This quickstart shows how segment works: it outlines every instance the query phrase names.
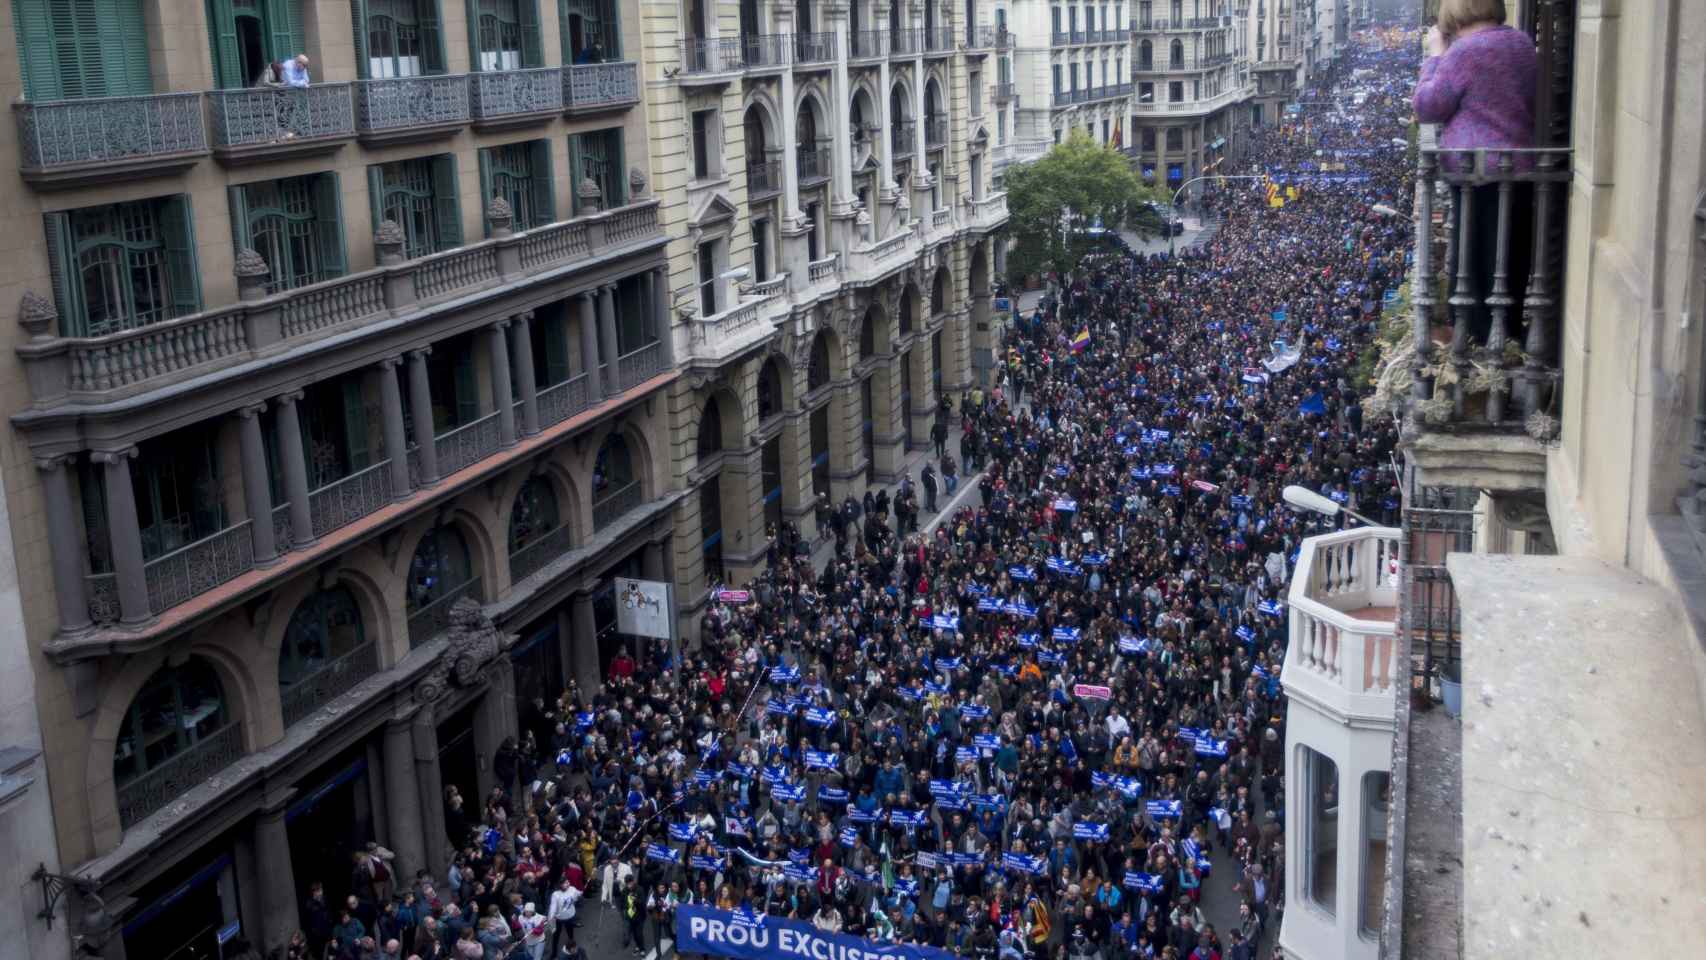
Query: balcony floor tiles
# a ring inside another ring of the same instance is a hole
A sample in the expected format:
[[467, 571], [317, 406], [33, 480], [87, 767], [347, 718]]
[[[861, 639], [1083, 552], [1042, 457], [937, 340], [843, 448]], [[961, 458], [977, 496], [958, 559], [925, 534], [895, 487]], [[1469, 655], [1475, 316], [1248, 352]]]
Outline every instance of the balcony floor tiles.
[[42, 646], [48, 658], [64, 662], [149, 649], [172, 635], [208, 619], [235, 602], [266, 589], [288, 577], [305, 572], [358, 543], [463, 492], [479, 479], [502, 471], [552, 447], [580, 429], [664, 387], [681, 374], [673, 368], [603, 402], [473, 464], [371, 514], [322, 537], [308, 548], [283, 553], [277, 562], [265, 568], [257, 568], [169, 610], [134, 632], [110, 627], [70, 638], [57, 636]]

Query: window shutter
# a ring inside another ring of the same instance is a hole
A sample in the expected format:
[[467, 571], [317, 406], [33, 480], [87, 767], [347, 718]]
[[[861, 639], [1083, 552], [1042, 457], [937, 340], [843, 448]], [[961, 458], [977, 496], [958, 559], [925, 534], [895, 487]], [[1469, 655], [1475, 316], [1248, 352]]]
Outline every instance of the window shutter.
[[314, 220], [319, 257], [322, 268], [320, 279], [329, 279], [345, 275], [349, 271], [342, 218], [339, 175], [335, 172], [327, 172], [315, 176], [311, 186], [314, 212]]
[[529, 229], [556, 221], [556, 213], [550, 144], [549, 140], [541, 139], [529, 143], [532, 172], [530, 186], [532, 191], [533, 223], [519, 225], [518, 229]]
[[428, 74], [441, 74], [446, 71], [444, 42], [438, 0], [417, 0], [419, 21], [418, 27], [421, 44], [424, 72]]
[[15, 33], [17, 38], [25, 100], [42, 101], [60, 99], [64, 96], [55, 54], [56, 48], [46, 0], [14, 0]]
[[77, 270], [75, 245], [70, 224], [71, 213], [62, 211], [44, 214], [44, 222], [54, 298], [59, 318], [59, 331], [62, 336], [83, 336], [85, 313], [81, 295], [82, 289]]
[[544, 67], [540, 21], [537, 4], [540, 0], [517, 0], [522, 32], [521, 62], [524, 68]]
[[[229, 215], [235, 253], [247, 248], [252, 248], [253, 244], [247, 207], [246, 186], [231, 186], [227, 188]], [[274, 269], [276, 265], [268, 263], [269, 269]]]
[[441, 251], [459, 246], [463, 243], [461, 221], [460, 199], [458, 194], [454, 154], [444, 154], [431, 158], [437, 247]]
[[161, 233], [165, 254], [165, 262], [174, 317], [197, 312], [201, 309], [193, 220], [188, 195], [179, 194], [168, 198], [161, 202], [159, 209]]
[[625, 161], [625, 130], [619, 127], [606, 131], [605, 135], [608, 141], [606, 156], [607, 184], [602, 185], [604, 193], [606, 209], [625, 205], [627, 201], [626, 193], [628, 188]]
[[478, 380], [475, 374], [472, 343], [469, 348], [459, 351], [455, 359], [454, 376], [456, 415], [458, 426], [469, 424], [479, 418]]
[[570, 375], [567, 336], [568, 312], [560, 306], [556, 309], [541, 311], [537, 319], [542, 325], [545, 368], [545, 386], [553, 385], [568, 379]]
[[370, 67], [367, 45], [367, 7], [366, 0], [351, 0], [351, 9], [353, 46], [356, 63], [356, 76], [360, 79], [369, 79]]
[[[97, 5], [105, 7], [96, 36], [102, 37], [101, 50], [106, 63], [105, 69], [107, 82], [105, 96], [147, 95], [154, 91], [149, 62], [147, 37], [141, 0], [101, 0]], [[116, 33], [118, 42], [105, 40]]]
[[[376, 236], [381, 224], [385, 220], [384, 207], [384, 179], [381, 165], [369, 165], [367, 170], [370, 204], [370, 236]], [[374, 263], [379, 264], [379, 251], [375, 242], [374, 251]]]
[[[479, 168], [480, 193], [479, 200], [484, 236], [490, 237], [492, 232], [491, 224], [486, 212], [494, 194], [492, 171], [492, 157], [493, 151], [500, 148], [481, 148], [477, 153]], [[519, 225], [511, 225], [516, 229], [524, 229]]]
[[483, 69], [480, 24], [481, 0], [465, 0], [466, 29], [470, 51], [470, 70], [477, 73]]
[[[346, 376], [343, 381], [344, 420], [345, 434], [350, 464], [352, 473], [367, 468], [371, 462], [367, 420], [364, 399], [362, 378], [357, 376]], [[382, 376], [386, 371], [380, 370]]]
[[[281, 61], [305, 52], [299, 0], [264, 0], [270, 60]], [[227, 3], [231, 0], [220, 0]]]
[[241, 57], [239, 51], [235, 21], [230, 0], [207, 0], [207, 13], [214, 71], [214, 82], [220, 89], [242, 88], [251, 78], [242, 76]]
[[581, 135], [572, 134], [568, 137], [569, 157], [569, 166], [567, 174], [567, 181], [571, 204], [571, 218], [581, 215], [581, 203], [579, 195], [579, 185], [582, 177], [581, 150]]
[[603, 57], [606, 62], [620, 60], [622, 46], [621, 39], [621, 11], [615, 4], [598, 3], [601, 8], [599, 24], [604, 41]]

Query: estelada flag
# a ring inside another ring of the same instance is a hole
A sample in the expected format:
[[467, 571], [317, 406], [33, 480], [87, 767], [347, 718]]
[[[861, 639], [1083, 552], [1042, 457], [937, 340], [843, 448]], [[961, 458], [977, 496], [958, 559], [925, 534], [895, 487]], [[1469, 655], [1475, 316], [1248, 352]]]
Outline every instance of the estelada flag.
[[1090, 335], [1087, 326], [1079, 331], [1073, 338], [1071, 342], [1071, 348], [1074, 353], [1079, 352], [1086, 348], [1090, 342]]

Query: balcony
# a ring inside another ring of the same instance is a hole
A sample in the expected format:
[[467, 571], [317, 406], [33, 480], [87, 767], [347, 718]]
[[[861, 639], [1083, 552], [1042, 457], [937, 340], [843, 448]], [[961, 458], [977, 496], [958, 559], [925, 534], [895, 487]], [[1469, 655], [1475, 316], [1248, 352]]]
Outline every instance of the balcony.
[[214, 156], [227, 166], [291, 156], [306, 156], [333, 152], [355, 136], [351, 83], [315, 84], [305, 89], [265, 87], [208, 91], [206, 95]]
[[1194, 30], [1218, 28], [1226, 25], [1219, 17], [1197, 17], [1195, 18], [1188, 18], [1182, 21], [1182, 28]]
[[1394, 638], [1394, 620], [1398, 597], [1397, 565], [1400, 531], [1394, 528], [1363, 527], [1305, 539], [1289, 587], [1290, 638], [1282, 677], [1289, 695], [1305, 697], [1345, 720], [1367, 719], [1391, 723], [1396, 682], [1408, 672], [1400, 661]]
[[746, 34], [740, 38], [743, 68], [749, 71], [783, 67], [794, 61], [794, 37], [790, 34]]
[[928, 150], [940, 149], [948, 144], [949, 126], [949, 120], [945, 117], [933, 117], [925, 119], [926, 145]]
[[747, 176], [748, 198], [753, 201], [767, 199], [780, 193], [783, 185], [781, 161], [772, 159], [747, 164], [746, 171]]
[[914, 28], [907, 28], [890, 32], [890, 56], [914, 56], [922, 52], [923, 43], [922, 30]]
[[55, 189], [93, 183], [174, 174], [194, 164], [209, 151], [200, 92], [37, 102], [17, 102], [13, 104], [17, 127], [21, 178], [40, 189]]
[[1134, 112], [1141, 116], [1192, 114], [1207, 114], [1253, 95], [1253, 86], [1235, 87], [1212, 97], [1199, 100], [1190, 100], [1159, 102], [1148, 102], [1140, 101], [1134, 105]]
[[[1411, 394], [1397, 403], [1415, 430], [1411, 452], [1424, 485], [1459, 484], [1505, 491], [1537, 490], [1544, 486], [1545, 446], [1556, 435], [1562, 389], [1559, 364], [1564, 257], [1571, 155], [1568, 147], [1522, 151], [1420, 151], [1416, 201], [1418, 233], [1411, 284], [1413, 360]], [[1504, 245], [1493, 251], [1475, 250], [1477, 241], [1490, 235], [1476, 217], [1493, 220]], [[1496, 186], [1473, 203], [1478, 187]]]
[[794, 44], [795, 64], [802, 65], [830, 64], [836, 59], [835, 32], [810, 32], [796, 34]]
[[888, 32], [879, 30], [863, 30], [850, 33], [850, 55], [852, 59], [871, 59], [885, 57], [889, 53]]
[[388, 483], [388, 473], [391, 461], [387, 459], [312, 491], [309, 496], [309, 509], [312, 533], [316, 539], [361, 519], [388, 505], [394, 498]]
[[362, 680], [378, 672], [377, 641], [369, 640], [343, 655], [321, 665], [311, 673], [281, 688], [281, 702], [284, 724], [287, 728], [312, 714], [353, 687]]
[[587, 373], [581, 373], [553, 385], [540, 389], [536, 400], [541, 428], [548, 428], [590, 408], [590, 401], [587, 391]]
[[563, 68], [563, 101], [566, 112], [571, 115], [587, 115], [630, 108], [639, 102], [639, 92], [637, 63], [633, 61], [611, 61], [603, 63], [574, 65]]
[[1051, 34], [1051, 46], [1066, 46], [1070, 41], [1071, 37], [1069, 33], [1062, 31], [1053, 31]]
[[362, 80], [354, 81], [355, 116], [357, 136], [365, 143], [405, 143], [448, 137], [466, 126], [471, 118], [470, 86], [467, 74]]
[[1114, 31], [1115, 36], [1113, 38], [1114, 42], [1124, 43], [1130, 40], [1132, 31], [1128, 28], [1119, 28]]
[[523, 126], [545, 122], [563, 113], [565, 89], [562, 67], [537, 68], [478, 72], [471, 75], [472, 88], [471, 113], [475, 128], [484, 131]]
[[158, 764], [139, 776], [117, 787], [118, 818], [121, 829], [127, 829], [181, 797], [192, 788], [234, 763], [243, 755], [242, 728], [240, 723], [233, 721], [196, 741], [193, 745]]
[[911, 156], [914, 152], [916, 140], [915, 135], [915, 126], [909, 118], [899, 118], [890, 130], [891, 144], [894, 155], [893, 159], [897, 160]]
[[594, 531], [601, 530], [640, 505], [642, 498], [642, 490], [639, 481], [633, 481], [622, 487], [607, 492], [602, 496], [595, 496], [592, 505]]
[[533, 538], [509, 556], [511, 584], [519, 583], [536, 573], [569, 550], [573, 545], [572, 528], [567, 522], [552, 530]]
[[796, 170], [800, 187], [825, 181], [830, 177], [832, 168], [831, 152], [829, 148], [809, 148], [796, 151]]
[[1086, 41], [1086, 32], [1081, 29], [1074, 29], [1070, 31], [1069, 39], [1071, 44], [1076, 45], [1084, 44]]
[[980, 199], [970, 200], [970, 220], [967, 227], [975, 232], [984, 232], [1002, 226], [1008, 220], [1007, 193], [998, 192]]
[[1210, 68], [1224, 65], [1233, 62], [1233, 55], [1230, 53], [1220, 53], [1202, 57], [1200, 61], [1203, 67]]
[[664, 372], [666, 368], [663, 346], [660, 341], [654, 341], [618, 357], [617, 370], [617, 385], [622, 392], [632, 389]]
[[51, 313], [32, 324], [32, 339], [16, 348], [35, 399], [41, 407], [70, 402], [97, 402], [133, 395], [166, 383], [255, 360], [281, 346], [301, 344], [362, 324], [408, 314], [416, 304], [493, 287], [501, 278], [523, 283], [528, 276], [606, 254], [610, 249], [660, 235], [655, 200], [635, 204], [461, 247], [439, 254], [98, 337], [57, 337]]
[[1005, 31], [1000, 31], [993, 25], [968, 25], [965, 34], [965, 47], [968, 52], [973, 51], [981, 52], [1005, 46], [1008, 35]]
[[438, 468], [441, 476], [449, 476], [496, 453], [501, 445], [498, 410], [485, 416], [436, 436], [434, 440]]
[[944, 54], [951, 53], [955, 47], [952, 27], [944, 25], [924, 28], [924, 34], [925, 52], [932, 54]]
[[691, 323], [689, 339], [690, 362], [703, 366], [716, 366], [738, 356], [769, 339], [776, 329], [774, 325], [763, 321], [761, 308], [771, 298], [767, 296], [751, 296], [720, 314], [697, 319]]
[[464, 597], [479, 603], [481, 592], [481, 578], [475, 577], [447, 590], [437, 598], [407, 612], [407, 626], [411, 649], [421, 646], [429, 642], [451, 626], [451, 608]]
[[684, 80], [707, 80], [720, 83], [728, 75], [737, 73], [745, 68], [743, 44], [741, 37], [721, 37], [717, 38], [690, 38], [682, 40], [682, 76]]
[[1088, 89], [1084, 88], [1073, 89], [1069, 92], [1070, 102], [1074, 104], [1080, 104], [1088, 102], [1090, 98]]
[[1010, 82], [997, 83], [993, 87], [993, 99], [998, 104], [1004, 104], [1011, 101], [1015, 95], [1015, 85]]
[[832, 251], [827, 257], [808, 262], [808, 282], [815, 284], [835, 277], [839, 269], [840, 261], [840, 253]]

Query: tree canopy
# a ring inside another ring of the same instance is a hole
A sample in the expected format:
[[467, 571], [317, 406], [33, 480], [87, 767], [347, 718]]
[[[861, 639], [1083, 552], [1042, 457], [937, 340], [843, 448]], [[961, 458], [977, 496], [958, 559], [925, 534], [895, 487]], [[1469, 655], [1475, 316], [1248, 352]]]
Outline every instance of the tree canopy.
[[1011, 233], [1018, 243], [1009, 260], [1010, 270], [1021, 275], [1052, 269], [1071, 270], [1095, 242], [1085, 231], [1098, 223], [1110, 231], [1123, 225], [1158, 229], [1158, 220], [1145, 205], [1148, 201], [1167, 199], [1154, 188], [1143, 183], [1124, 154], [1096, 142], [1081, 131], [1076, 131], [1035, 162], [1009, 168], [1005, 176]]

